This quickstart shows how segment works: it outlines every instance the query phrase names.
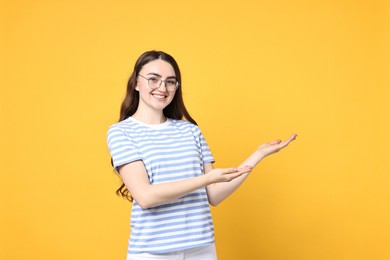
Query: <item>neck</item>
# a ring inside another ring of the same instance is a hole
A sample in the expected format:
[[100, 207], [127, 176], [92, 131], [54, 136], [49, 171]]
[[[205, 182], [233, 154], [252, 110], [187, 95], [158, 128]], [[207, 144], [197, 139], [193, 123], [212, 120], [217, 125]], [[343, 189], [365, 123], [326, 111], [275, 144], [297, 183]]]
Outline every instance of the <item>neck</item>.
[[146, 124], [160, 124], [165, 122], [166, 120], [166, 118], [161, 111], [161, 113], [143, 113], [138, 110], [131, 116], [134, 118]]

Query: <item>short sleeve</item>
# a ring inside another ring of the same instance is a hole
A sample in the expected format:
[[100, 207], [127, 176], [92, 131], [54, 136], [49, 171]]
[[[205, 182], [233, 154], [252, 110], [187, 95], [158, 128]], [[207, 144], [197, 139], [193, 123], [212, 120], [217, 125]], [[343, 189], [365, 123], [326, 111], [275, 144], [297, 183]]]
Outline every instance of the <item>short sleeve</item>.
[[196, 128], [198, 139], [198, 141], [200, 145], [201, 152], [203, 164], [210, 163], [214, 163], [215, 161], [210, 149], [201, 131], [197, 126]]
[[134, 143], [131, 139], [120, 127], [114, 125], [109, 128], [107, 135], [107, 144], [113, 161], [113, 165], [116, 172], [118, 172], [118, 167], [120, 166], [134, 161], [141, 160], [141, 157]]

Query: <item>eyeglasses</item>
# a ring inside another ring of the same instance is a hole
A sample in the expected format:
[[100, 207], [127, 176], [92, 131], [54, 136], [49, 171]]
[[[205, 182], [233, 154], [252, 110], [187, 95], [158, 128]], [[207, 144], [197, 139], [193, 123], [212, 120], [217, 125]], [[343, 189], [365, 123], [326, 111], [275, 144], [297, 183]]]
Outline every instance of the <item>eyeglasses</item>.
[[163, 80], [157, 77], [153, 76], [149, 78], [147, 78], [139, 74], [137, 74], [148, 81], [148, 83], [149, 87], [153, 90], [160, 88], [162, 83], [164, 82], [165, 84], [166, 89], [169, 91], [175, 91], [179, 86], [180, 85], [178, 81], [174, 78], [169, 78], [165, 80]]

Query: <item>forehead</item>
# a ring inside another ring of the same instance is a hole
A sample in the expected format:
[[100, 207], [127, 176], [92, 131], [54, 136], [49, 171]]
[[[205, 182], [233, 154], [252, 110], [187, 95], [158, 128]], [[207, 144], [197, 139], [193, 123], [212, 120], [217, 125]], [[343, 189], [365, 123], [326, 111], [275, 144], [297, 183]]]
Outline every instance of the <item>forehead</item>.
[[155, 73], [160, 75], [164, 77], [171, 76], [175, 76], [175, 72], [171, 64], [163, 60], [159, 59], [155, 60], [154, 60], [144, 65], [140, 72], [145, 73]]

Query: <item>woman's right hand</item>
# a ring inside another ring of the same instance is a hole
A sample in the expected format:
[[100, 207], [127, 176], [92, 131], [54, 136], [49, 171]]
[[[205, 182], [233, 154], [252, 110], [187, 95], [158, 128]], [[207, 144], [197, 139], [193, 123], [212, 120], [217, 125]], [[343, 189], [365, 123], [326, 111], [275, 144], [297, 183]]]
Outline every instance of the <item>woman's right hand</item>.
[[251, 171], [252, 171], [253, 167], [249, 166], [243, 166], [245, 167], [237, 168], [218, 168], [210, 170], [206, 175], [208, 178], [208, 183], [207, 185], [215, 183], [224, 182], [229, 182], [238, 177], [242, 175]]

